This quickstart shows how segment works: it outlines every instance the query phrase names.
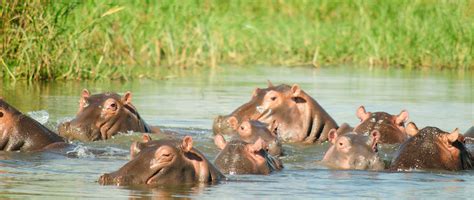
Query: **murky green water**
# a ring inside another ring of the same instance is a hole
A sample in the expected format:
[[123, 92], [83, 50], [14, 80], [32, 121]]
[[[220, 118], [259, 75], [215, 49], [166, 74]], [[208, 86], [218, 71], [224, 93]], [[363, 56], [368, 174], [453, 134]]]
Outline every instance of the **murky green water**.
[[[419, 127], [434, 126], [450, 131], [457, 127], [464, 131], [474, 124], [474, 81], [472, 72], [459, 73], [447, 72], [407, 72], [395, 70], [374, 70], [347, 68], [326, 69], [265, 67], [253, 68], [228, 67], [212, 71], [191, 72], [186, 76], [161, 81], [139, 80], [128, 82], [90, 82], [84, 81], [47, 83], [28, 85], [24, 83], [1, 83], [0, 95], [23, 112], [28, 112], [41, 121], [47, 121], [48, 126], [53, 127], [59, 122], [73, 117], [77, 109], [80, 91], [86, 87], [94, 93], [106, 91], [132, 91], [134, 104], [148, 123], [193, 136], [197, 147], [212, 161], [218, 152], [211, 140], [211, 126], [213, 117], [219, 114], [226, 114], [248, 100], [255, 87], [266, 87], [266, 79], [271, 80], [275, 83], [297, 83], [326, 109], [338, 123], [347, 122], [354, 126], [358, 121], [354, 112], [359, 105], [365, 105], [368, 111], [385, 111], [395, 114], [406, 108], [410, 114], [410, 120], [416, 122]], [[322, 157], [328, 145], [312, 146], [285, 145], [287, 156], [283, 158], [285, 170], [267, 176], [243, 175], [228, 176], [229, 180], [216, 185], [196, 185], [168, 188], [100, 186], [96, 181], [102, 173], [115, 171], [127, 162], [129, 143], [140, 138], [139, 134], [117, 136], [114, 140], [91, 143], [74, 143], [78, 146], [66, 154], [54, 153], [0, 153], [0, 198], [10, 197], [15, 198], [116, 198], [120, 199], [150, 197], [245, 198], [352, 198], [356, 197], [375, 198], [452, 198], [460, 197], [469, 198], [474, 195], [474, 172], [389, 172], [339, 171], [329, 170], [316, 164]], [[103, 150], [102, 154], [93, 154], [93, 150]]]

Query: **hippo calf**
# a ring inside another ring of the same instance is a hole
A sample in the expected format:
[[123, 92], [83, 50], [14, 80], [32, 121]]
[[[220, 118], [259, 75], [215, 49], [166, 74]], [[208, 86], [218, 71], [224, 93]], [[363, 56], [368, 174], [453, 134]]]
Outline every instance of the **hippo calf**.
[[25, 115], [2, 99], [0, 97], [0, 151], [18, 151], [25, 152], [43, 150], [67, 145], [62, 138], [35, 120]]
[[396, 155], [393, 159], [390, 168], [392, 170], [408, 170], [412, 169], [433, 170], [446, 170], [455, 171], [459, 170], [472, 169], [471, 156], [463, 143], [459, 141], [460, 135], [458, 129], [456, 129], [450, 133], [441, 130], [441, 129], [434, 127], [426, 127], [420, 130], [416, 126], [413, 122], [407, 125], [407, 133], [412, 136], [401, 145]]
[[364, 107], [365, 106], [360, 106], [357, 110], [356, 114], [361, 122], [354, 129], [354, 131], [360, 134], [367, 134], [374, 130], [379, 131], [381, 135], [380, 140], [380, 144], [395, 144], [404, 142], [408, 137], [405, 131], [405, 123], [408, 119], [408, 111], [403, 110], [397, 115], [392, 115], [385, 112], [367, 112]]
[[330, 147], [323, 157], [322, 164], [335, 169], [339, 169], [378, 170], [384, 170], [384, 163], [377, 154], [377, 144], [380, 138], [380, 133], [376, 130], [372, 131], [368, 136], [358, 134], [354, 132], [350, 132], [339, 134], [335, 129], [331, 129], [329, 133], [329, 140], [331, 143]]
[[83, 89], [79, 104], [79, 109], [75, 118], [71, 121], [59, 124], [58, 131], [60, 135], [70, 140], [92, 141], [109, 139], [114, 135], [120, 132], [125, 133], [129, 131], [149, 133], [154, 132], [160, 132], [157, 128], [153, 129], [141, 118], [132, 102], [132, 95], [130, 92], [126, 92], [123, 97], [115, 93], [109, 92], [92, 95], [90, 93], [87, 89]]
[[283, 168], [281, 161], [277, 158], [275, 158], [269, 154], [267, 150], [268, 148], [264, 140], [260, 138], [253, 143], [248, 143], [240, 139], [233, 139], [229, 142], [226, 142], [222, 135], [216, 135], [215, 142], [218, 147], [222, 150], [217, 156], [214, 163], [223, 173], [232, 174], [269, 174], [274, 171], [277, 171]]
[[133, 185], [137, 184], [158, 185], [174, 185], [196, 183], [214, 183], [226, 177], [206, 159], [204, 155], [193, 147], [193, 142], [192, 137], [186, 136], [181, 140], [159, 140], [153, 141], [150, 137], [146, 135], [143, 142], [136, 142], [131, 145], [131, 160], [118, 170], [114, 172], [102, 175], [98, 181], [101, 185], [107, 185], [111, 184], [118, 185]]
[[[248, 143], [255, 143], [259, 138], [263, 139], [268, 146], [268, 153], [273, 156], [283, 156], [283, 150], [282, 145], [279, 139], [275, 134], [271, 133], [266, 124], [259, 121], [253, 120], [248, 120], [241, 123], [239, 127], [237, 128], [236, 133], [233, 137], [235, 139], [239, 139], [244, 141]], [[220, 134], [213, 137], [219, 142]]]
[[226, 134], [230, 133], [239, 126], [242, 122], [250, 119], [260, 121], [268, 124], [271, 132], [275, 132], [282, 141], [295, 143], [298, 142], [308, 143], [323, 142], [327, 140], [327, 135], [330, 129], [338, 127], [337, 123], [332, 118], [314, 99], [307, 94], [296, 84], [292, 86], [284, 84], [274, 86], [270, 82], [268, 88], [263, 89], [257, 88], [253, 91], [252, 99], [238, 108], [230, 114], [226, 116], [218, 116], [214, 121], [213, 128], [214, 134]]

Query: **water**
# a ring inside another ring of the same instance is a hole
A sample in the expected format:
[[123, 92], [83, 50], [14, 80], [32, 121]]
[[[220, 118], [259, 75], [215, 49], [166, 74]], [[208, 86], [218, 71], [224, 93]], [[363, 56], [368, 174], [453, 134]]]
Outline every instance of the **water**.
[[[457, 127], [463, 132], [474, 124], [474, 88], [472, 72], [409, 72], [398, 70], [372, 70], [352, 68], [339, 68], [327, 69], [264, 67], [247, 68], [237, 67], [225, 67], [213, 70], [189, 71], [167, 80], [154, 81], [148, 80], [138, 80], [127, 82], [109, 81], [101, 82], [79, 81], [32, 84], [3, 82], [0, 88], [0, 95], [17, 108], [53, 128], [60, 122], [70, 119], [76, 114], [81, 89], [87, 88], [94, 93], [112, 90], [120, 92], [132, 91], [132, 100], [144, 119], [152, 125], [159, 125], [166, 129], [178, 131], [183, 135], [192, 135], [196, 146], [212, 161], [218, 152], [212, 141], [210, 129], [214, 115], [229, 113], [243, 103], [249, 100], [255, 87], [266, 87], [266, 79], [276, 83], [297, 83], [323, 106], [338, 123], [347, 122], [354, 126], [358, 121], [354, 113], [359, 105], [364, 105], [368, 111], [386, 111], [396, 115], [403, 109], [409, 110], [410, 120], [416, 122], [418, 127], [433, 126], [449, 131]], [[96, 181], [102, 173], [115, 171], [129, 160], [128, 149], [131, 142], [140, 139], [140, 134], [127, 134], [116, 137], [112, 140], [89, 143], [76, 143], [76, 147], [61, 153], [54, 152], [32, 153], [0, 152], [0, 198], [98, 198], [115, 198], [120, 199], [176, 197], [205, 198], [263, 198], [267, 199], [302, 198], [392, 198], [396, 199], [441, 198], [468, 198], [474, 195], [474, 172], [390, 172], [340, 171], [330, 170], [318, 165], [316, 161], [322, 158], [328, 144], [318, 146], [284, 145], [288, 156], [282, 158], [286, 169], [268, 176], [248, 175], [228, 176], [229, 180], [216, 185], [194, 185], [170, 188], [166, 187], [151, 188], [140, 186], [100, 186]]]

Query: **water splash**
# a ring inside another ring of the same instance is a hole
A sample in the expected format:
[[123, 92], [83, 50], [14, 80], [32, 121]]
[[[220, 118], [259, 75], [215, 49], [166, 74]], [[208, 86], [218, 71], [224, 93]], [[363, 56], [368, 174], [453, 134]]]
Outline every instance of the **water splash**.
[[43, 110], [38, 110], [40, 111], [32, 111], [27, 113], [28, 117], [29, 116], [43, 125], [44, 125], [48, 122], [49, 118], [49, 113], [47, 111]]

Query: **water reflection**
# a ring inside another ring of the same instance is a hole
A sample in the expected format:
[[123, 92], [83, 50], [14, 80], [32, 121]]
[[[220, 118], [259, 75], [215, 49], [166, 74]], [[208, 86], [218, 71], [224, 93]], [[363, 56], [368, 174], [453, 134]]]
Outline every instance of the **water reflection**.
[[175, 198], [190, 199], [194, 196], [197, 196], [203, 192], [206, 188], [214, 186], [207, 184], [182, 184], [184, 185], [168, 186], [128, 186], [123, 188], [130, 190], [130, 199], [144, 199], [142, 198], [149, 199], [164, 199]]

